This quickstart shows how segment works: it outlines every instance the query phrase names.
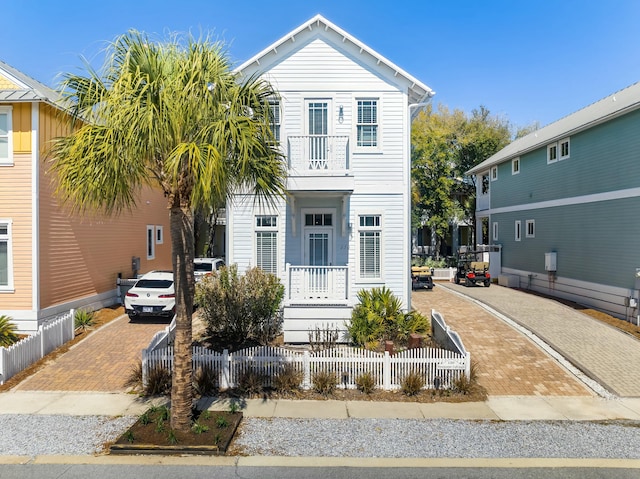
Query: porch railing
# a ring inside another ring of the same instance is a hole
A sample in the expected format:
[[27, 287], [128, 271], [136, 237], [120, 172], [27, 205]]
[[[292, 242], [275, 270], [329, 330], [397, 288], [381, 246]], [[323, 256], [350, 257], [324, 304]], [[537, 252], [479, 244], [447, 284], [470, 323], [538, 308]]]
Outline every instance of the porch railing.
[[287, 292], [287, 299], [308, 302], [315, 302], [346, 301], [348, 298], [348, 266], [297, 266], [286, 264]]
[[349, 169], [349, 136], [344, 136], [310, 135], [304, 136], [288, 136], [288, 154], [289, 168], [298, 174], [303, 175], [311, 175], [335, 172], [343, 172]]

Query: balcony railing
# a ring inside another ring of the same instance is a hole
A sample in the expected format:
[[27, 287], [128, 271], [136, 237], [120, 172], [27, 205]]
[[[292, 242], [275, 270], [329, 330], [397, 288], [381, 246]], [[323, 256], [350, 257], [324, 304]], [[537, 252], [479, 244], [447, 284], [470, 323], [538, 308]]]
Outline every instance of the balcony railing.
[[307, 136], [288, 136], [288, 158], [290, 170], [294, 170], [298, 175], [306, 175], [329, 174], [339, 172], [343, 173], [349, 169], [349, 136], [305, 135]]
[[287, 263], [287, 299], [290, 301], [299, 301], [309, 303], [320, 303], [343, 302], [348, 300], [348, 266], [294, 266]]

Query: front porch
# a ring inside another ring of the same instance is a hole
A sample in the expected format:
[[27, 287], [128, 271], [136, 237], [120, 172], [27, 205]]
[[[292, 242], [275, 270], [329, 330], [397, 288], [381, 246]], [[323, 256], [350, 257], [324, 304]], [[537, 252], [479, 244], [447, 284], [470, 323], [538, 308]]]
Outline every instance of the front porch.
[[286, 264], [284, 315], [284, 342], [289, 343], [309, 343], [309, 333], [318, 329], [339, 330], [339, 342], [347, 342], [346, 323], [351, 318], [352, 304], [350, 286], [350, 266], [307, 266]]

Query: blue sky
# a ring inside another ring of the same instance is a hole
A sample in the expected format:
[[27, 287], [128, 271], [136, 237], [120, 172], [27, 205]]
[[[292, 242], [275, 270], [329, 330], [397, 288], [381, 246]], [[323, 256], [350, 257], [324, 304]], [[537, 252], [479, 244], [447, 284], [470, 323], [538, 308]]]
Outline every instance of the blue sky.
[[640, 80], [640, 0], [481, 0], [400, 0], [392, 1], [328, 0], [242, 1], [191, 0], [182, 2], [119, 0], [100, 2], [72, 0], [57, 2], [37, 0], [13, 0], [3, 5], [0, 32], [0, 59], [46, 84], [54, 87], [59, 72], [77, 72], [83, 55], [97, 62], [105, 43], [131, 28], [160, 35], [169, 32], [213, 32], [214, 37], [225, 41], [231, 58], [240, 64], [304, 22], [319, 13], [435, 90], [434, 102], [469, 112], [481, 105], [519, 127], [536, 122], [545, 125]]

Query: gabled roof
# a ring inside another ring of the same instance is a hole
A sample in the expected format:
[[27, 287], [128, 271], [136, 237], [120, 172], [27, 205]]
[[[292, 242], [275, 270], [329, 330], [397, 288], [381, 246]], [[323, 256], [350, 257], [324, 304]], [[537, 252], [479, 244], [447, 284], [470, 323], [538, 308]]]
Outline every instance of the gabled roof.
[[610, 120], [634, 110], [640, 108], [640, 81], [598, 101], [580, 110], [529, 134], [513, 142], [469, 171], [468, 174], [476, 174], [493, 166], [534, 150], [556, 141]]
[[339, 37], [343, 43], [349, 43], [357, 48], [362, 55], [367, 55], [373, 59], [379, 68], [386, 67], [392, 76], [399, 77], [409, 84], [408, 95], [409, 103], [420, 103], [433, 96], [436, 92], [397, 66], [393, 63], [326, 19], [322, 15], [318, 14], [259, 53], [235, 69], [237, 72], [241, 72], [253, 64], [259, 65], [270, 56], [278, 54], [278, 50], [289, 44], [299, 41], [303, 37], [314, 35], [321, 30], [330, 31]]
[[12, 67], [4, 62], [0, 61], [0, 74], [8, 79], [18, 87], [17, 89], [0, 89], [0, 102], [24, 102], [43, 101], [58, 106], [60, 106], [62, 100], [59, 94], [52, 89]]

